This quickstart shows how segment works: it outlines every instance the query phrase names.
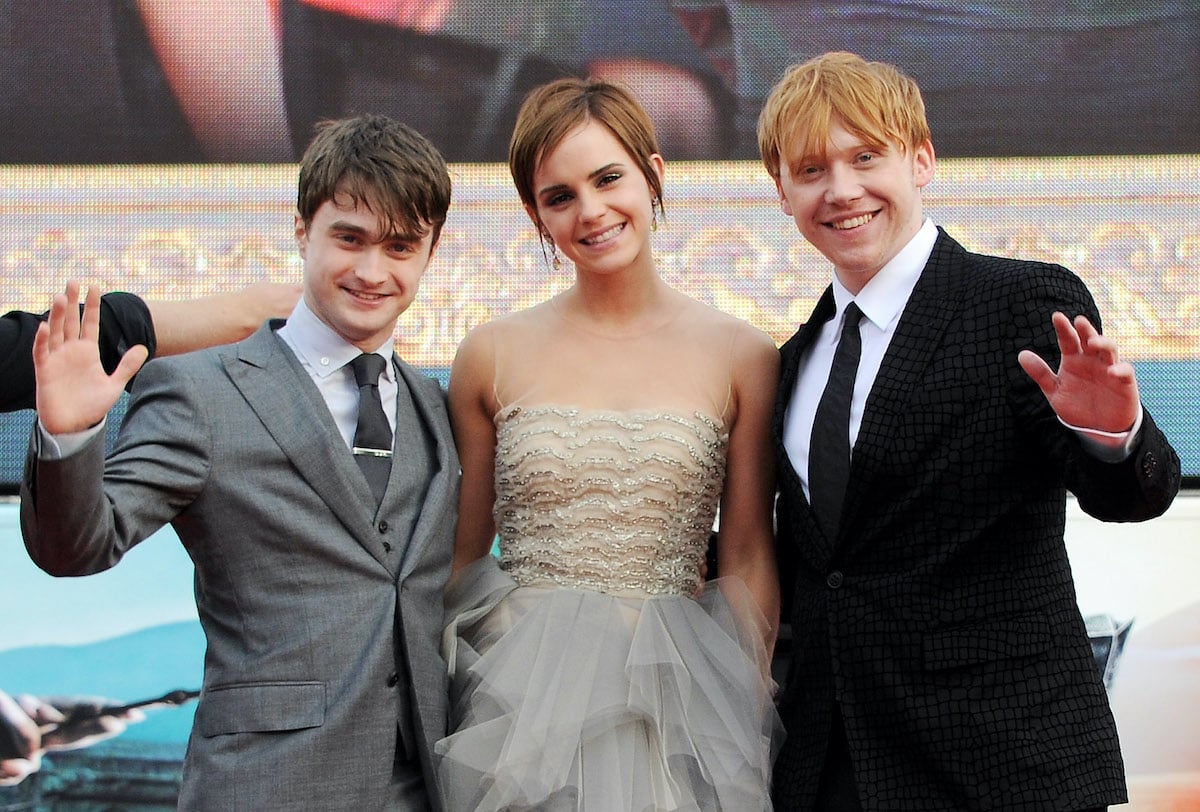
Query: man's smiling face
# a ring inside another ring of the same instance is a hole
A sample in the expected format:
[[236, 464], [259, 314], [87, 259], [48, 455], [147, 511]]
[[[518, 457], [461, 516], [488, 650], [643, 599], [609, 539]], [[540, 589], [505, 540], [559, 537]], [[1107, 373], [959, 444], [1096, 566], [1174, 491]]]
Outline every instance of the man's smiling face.
[[296, 234], [300, 253], [304, 261], [304, 301], [317, 317], [350, 343], [367, 352], [377, 349], [393, 334], [398, 317], [412, 302], [432, 254], [432, 229], [427, 227], [422, 235], [384, 234], [381, 218], [363, 201], [354, 202], [347, 199], [328, 200], [322, 204], [307, 227], [297, 215]]
[[932, 145], [929, 141], [910, 151], [900, 144], [872, 145], [836, 120], [831, 123], [824, 154], [803, 156], [781, 154], [778, 188], [783, 212], [791, 216], [806, 239], [832, 262], [843, 285], [854, 294], [860, 291], [887, 262], [896, 256], [921, 227], [923, 220], [921, 189], [932, 180], [935, 160]]

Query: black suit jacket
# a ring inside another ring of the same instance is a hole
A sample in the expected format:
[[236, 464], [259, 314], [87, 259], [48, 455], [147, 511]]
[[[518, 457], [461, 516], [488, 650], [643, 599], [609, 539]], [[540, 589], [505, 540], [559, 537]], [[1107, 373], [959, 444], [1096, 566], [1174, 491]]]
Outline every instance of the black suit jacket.
[[1104, 464], [1086, 453], [1017, 363], [1018, 352], [1027, 347], [1058, 364], [1051, 312], [1082, 313], [1100, 325], [1092, 298], [1076, 276], [1062, 267], [971, 254], [942, 231], [901, 318], [865, 406], [838, 538], [823, 537], [782, 444], [782, 425], [802, 353], [835, 309], [828, 289], [807, 324], [783, 346], [783, 374], [775, 418], [775, 440], [780, 466], [778, 542], [785, 597], [790, 598], [794, 653], [780, 707], [789, 734], [775, 768], [775, 799], [779, 809], [810, 809], [826, 748], [833, 702], [840, 702], [865, 810], [1076, 809], [1122, 802], [1126, 794], [1116, 729], [1079, 612], [1064, 542], [1066, 490], [1092, 515], [1105, 520], [1144, 520], [1163, 513], [1179, 488], [1179, 459], [1147, 413], [1134, 455], [1121, 464]]

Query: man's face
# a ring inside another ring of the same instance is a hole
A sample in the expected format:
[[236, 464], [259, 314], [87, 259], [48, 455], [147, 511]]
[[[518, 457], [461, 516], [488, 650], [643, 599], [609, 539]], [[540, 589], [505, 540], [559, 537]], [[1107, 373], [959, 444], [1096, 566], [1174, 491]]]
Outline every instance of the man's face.
[[413, 301], [433, 251], [431, 228], [419, 240], [384, 231], [380, 219], [365, 202], [339, 198], [322, 203], [306, 229], [300, 217], [296, 218], [296, 234], [300, 254], [304, 261], [304, 295], [306, 304], [321, 320], [347, 341], [365, 352], [377, 349], [393, 334], [398, 317]]
[[835, 119], [831, 124], [825, 155], [801, 156], [782, 153], [778, 188], [783, 212], [793, 218], [804, 237], [833, 263], [839, 279], [851, 293], [858, 293], [882, 267], [896, 255], [918, 231], [923, 221], [921, 190], [932, 179], [935, 159], [932, 144], [927, 141], [915, 150], [907, 150], [895, 142], [882, 149], [871, 146]]

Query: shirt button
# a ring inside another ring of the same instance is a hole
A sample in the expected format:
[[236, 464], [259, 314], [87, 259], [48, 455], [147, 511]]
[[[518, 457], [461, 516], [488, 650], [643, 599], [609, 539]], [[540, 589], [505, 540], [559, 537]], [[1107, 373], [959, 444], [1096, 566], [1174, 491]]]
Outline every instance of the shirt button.
[[318, 362], [323, 366], [329, 366], [331, 360], [327, 357], [321, 357]]
[[387, 680], [387, 687], [394, 687], [398, 685], [399, 679], [397, 673], [392, 673]]
[[826, 580], [827, 586], [831, 589], [837, 589], [842, 586], [844, 579], [843, 573], [836, 570], [829, 573]]
[[378, 525], [378, 530], [381, 534], [385, 533], [389, 530], [390, 524], [385, 520], [381, 520]]

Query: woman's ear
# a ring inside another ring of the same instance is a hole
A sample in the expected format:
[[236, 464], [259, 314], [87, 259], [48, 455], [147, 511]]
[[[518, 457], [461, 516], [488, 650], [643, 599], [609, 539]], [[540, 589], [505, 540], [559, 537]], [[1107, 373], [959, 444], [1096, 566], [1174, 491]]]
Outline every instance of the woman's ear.
[[524, 205], [525, 210], [536, 230], [539, 238], [544, 244], [553, 245], [553, 240], [544, 225], [540, 220], [535, 207], [528, 205]]

